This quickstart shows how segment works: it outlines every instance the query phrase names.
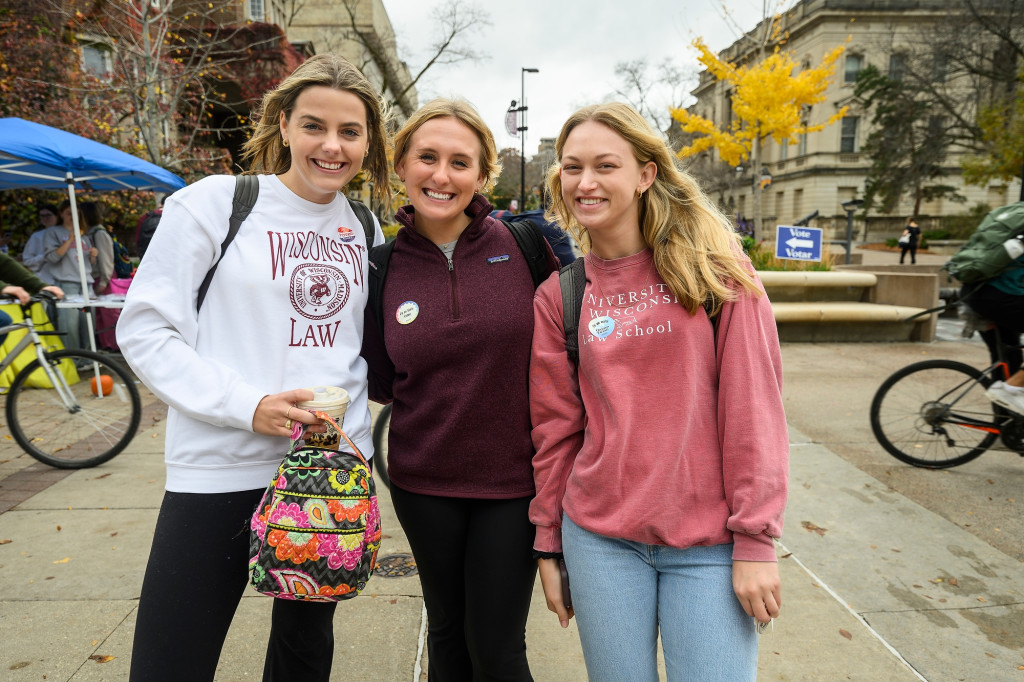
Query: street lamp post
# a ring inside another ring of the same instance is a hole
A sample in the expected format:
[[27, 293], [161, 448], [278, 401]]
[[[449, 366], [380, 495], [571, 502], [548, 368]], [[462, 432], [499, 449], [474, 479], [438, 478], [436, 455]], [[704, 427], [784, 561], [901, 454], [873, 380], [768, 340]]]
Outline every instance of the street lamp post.
[[861, 199], [853, 199], [841, 203], [841, 206], [847, 214], [847, 224], [845, 246], [845, 263], [850, 264], [851, 260], [853, 215], [865, 202]]
[[521, 67], [521, 97], [519, 110], [521, 113], [520, 125], [517, 130], [522, 133], [521, 140], [521, 177], [520, 200], [519, 212], [525, 211], [525, 171], [526, 167], [525, 152], [525, 133], [528, 128], [526, 125], [526, 112], [528, 108], [525, 102], [525, 73], [538, 73], [539, 69], [535, 68]]

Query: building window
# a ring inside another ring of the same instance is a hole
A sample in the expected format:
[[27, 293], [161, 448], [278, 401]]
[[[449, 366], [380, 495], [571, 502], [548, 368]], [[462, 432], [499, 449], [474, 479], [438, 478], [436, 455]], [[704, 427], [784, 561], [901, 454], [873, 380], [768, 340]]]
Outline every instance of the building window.
[[113, 66], [110, 48], [101, 43], [91, 43], [89, 44], [82, 44], [81, 49], [83, 69], [94, 76], [101, 79], [109, 79], [113, 72]]
[[798, 220], [803, 214], [803, 189], [798, 189], [794, 191], [792, 213]]
[[864, 63], [863, 56], [859, 55], [850, 54], [846, 56], [844, 76], [844, 83], [851, 84], [855, 82], [857, 75], [864, 67]]
[[890, 55], [889, 64], [889, 77], [891, 80], [902, 81], [906, 77], [908, 62], [906, 53], [894, 53]]
[[788, 156], [788, 148], [789, 146], [788, 141], [783, 141], [780, 145], [780, 160], [783, 161], [787, 160]]
[[263, 22], [265, 17], [264, 0], [248, 0], [248, 14], [249, 20]]
[[841, 130], [840, 153], [854, 153], [858, 152], [857, 136], [859, 117], [848, 117], [843, 118], [841, 124]]
[[798, 149], [798, 156], [805, 156], [807, 153], [807, 140], [808, 136], [807, 133], [804, 133], [799, 136]]
[[932, 62], [932, 81], [940, 83], [946, 81], [949, 65], [948, 55], [942, 51], [937, 51], [933, 53]]

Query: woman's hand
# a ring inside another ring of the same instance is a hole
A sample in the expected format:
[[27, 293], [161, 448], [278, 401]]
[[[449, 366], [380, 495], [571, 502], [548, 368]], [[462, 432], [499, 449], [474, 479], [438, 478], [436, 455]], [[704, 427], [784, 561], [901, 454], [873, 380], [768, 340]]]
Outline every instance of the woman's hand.
[[781, 587], [777, 562], [740, 561], [733, 560], [733, 585], [735, 594], [747, 615], [762, 623], [766, 623], [779, 616], [781, 604]]
[[258, 405], [254, 414], [252, 422], [253, 431], [265, 435], [291, 437], [294, 423], [299, 422], [312, 426], [310, 432], [323, 433], [326, 429], [318, 418], [306, 410], [295, 407], [295, 402], [312, 400], [314, 396], [312, 391], [305, 389], [297, 389], [276, 394], [265, 396]]
[[46, 291], [51, 293], [58, 299], [63, 299], [65, 295], [63, 291], [60, 287], [53, 285], [50, 285], [42, 287], [41, 291]]
[[557, 559], [542, 559], [538, 559], [538, 569], [548, 608], [558, 616], [561, 627], [567, 628], [570, 619], [574, 617], [574, 611], [572, 607], [566, 608], [563, 603], [560, 569]]

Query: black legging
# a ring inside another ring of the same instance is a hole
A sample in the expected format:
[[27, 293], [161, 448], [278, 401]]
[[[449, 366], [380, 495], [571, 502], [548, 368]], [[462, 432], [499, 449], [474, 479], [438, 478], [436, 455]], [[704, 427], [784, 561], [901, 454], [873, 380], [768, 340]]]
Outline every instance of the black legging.
[[448, 498], [413, 493], [391, 486], [393, 504], [417, 563], [428, 619], [428, 678], [431, 682], [532, 681], [526, 654], [525, 632], [536, 572], [531, 549], [536, 529], [528, 519], [529, 498], [507, 500]]
[[[1024, 352], [1019, 348], [1006, 347], [1020, 345], [1021, 335], [1024, 331], [1024, 297], [1006, 293], [988, 284], [965, 285], [961, 291], [961, 299], [980, 316], [994, 323], [998, 329], [1003, 346], [1003, 355], [1008, 364], [1010, 376], [1020, 370], [1024, 361]], [[992, 330], [981, 332], [982, 337], [989, 349], [990, 355], [993, 363], [997, 362], [999, 355], [996, 345], [995, 334]], [[1001, 372], [995, 378], [1002, 380]]]
[[911, 259], [911, 264], [916, 264], [916, 256], [918, 245], [916, 239], [912, 238], [908, 244], [901, 245], [901, 249], [900, 264], [903, 264], [906, 255], [909, 250]]
[[[200, 682], [213, 679], [225, 637], [248, 580], [249, 520], [264, 491], [258, 490], [218, 494], [164, 493], [140, 598], [132, 654], [130, 680], [134, 682]], [[272, 627], [265, 660], [263, 681], [329, 681], [334, 644], [332, 620], [337, 603], [311, 603], [274, 599]]]

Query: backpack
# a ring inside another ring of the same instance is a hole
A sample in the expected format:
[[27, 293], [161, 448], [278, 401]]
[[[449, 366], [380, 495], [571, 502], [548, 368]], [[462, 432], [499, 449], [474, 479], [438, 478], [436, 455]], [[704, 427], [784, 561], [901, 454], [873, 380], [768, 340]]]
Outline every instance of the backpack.
[[[966, 285], [991, 279], [1015, 264], [1015, 260], [1003, 245], [1007, 240], [1024, 238], [1024, 201], [992, 210], [984, 219], [968, 240], [950, 259], [943, 267], [950, 275]], [[1017, 267], [1024, 267], [1018, 263]]]
[[255, 591], [281, 599], [330, 602], [354, 598], [364, 589], [375, 567], [382, 536], [376, 488], [367, 461], [334, 420], [326, 412], [315, 412], [316, 416], [333, 425], [352, 451], [345, 451], [300, 444], [304, 430], [298, 423], [292, 434], [292, 444], [252, 516], [250, 523], [250, 582]]
[[[503, 225], [511, 232], [527, 262], [535, 289], [547, 278], [547, 247], [545, 239], [537, 225], [529, 220], [510, 221], [500, 220]], [[368, 308], [374, 312], [382, 340], [384, 337], [383, 291], [390, 258], [396, 241], [391, 240], [370, 250], [370, 286]]]
[[136, 247], [139, 257], [143, 257], [159, 224], [162, 214], [162, 209], [157, 209], [147, 213], [141, 217], [137, 225], [136, 234]]
[[98, 232], [103, 232], [109, 236], [112, 242], [113, 262], [113, 277], [123, 279], [131, 278], [134, 268], [129, 253], [122, 243], [105, 227], [101, 225], [96, 225], [89, 233], [95, 244], [95, 234]]
[[124, 279], [131, 278], [134, 269], [129, 252], [125, 246], [115, 236], [111, 234], [113, 246], [114, 273], [117, 278]]
[[[197, 312], [201, 307], [216, 270], [228, 247], [237, 234], [241, 225], [248, 216], [255, 204], [258, 197], [259, 185], [258, 176], [252, 175], [237, 175], [235, 179], [235, 186], [232, 204], [232, 212], [229, 218], [229, 225], [227, 234], [221, 245], [220, 255], [205, 277], [198, 290], [197, 303]], [[371, 249], [375, 235], [375, 228], [373, 218], [369, 209], [363, 203], [348, 198], [349, 203], [362, 226], [365, 234], [367, 249]]]

